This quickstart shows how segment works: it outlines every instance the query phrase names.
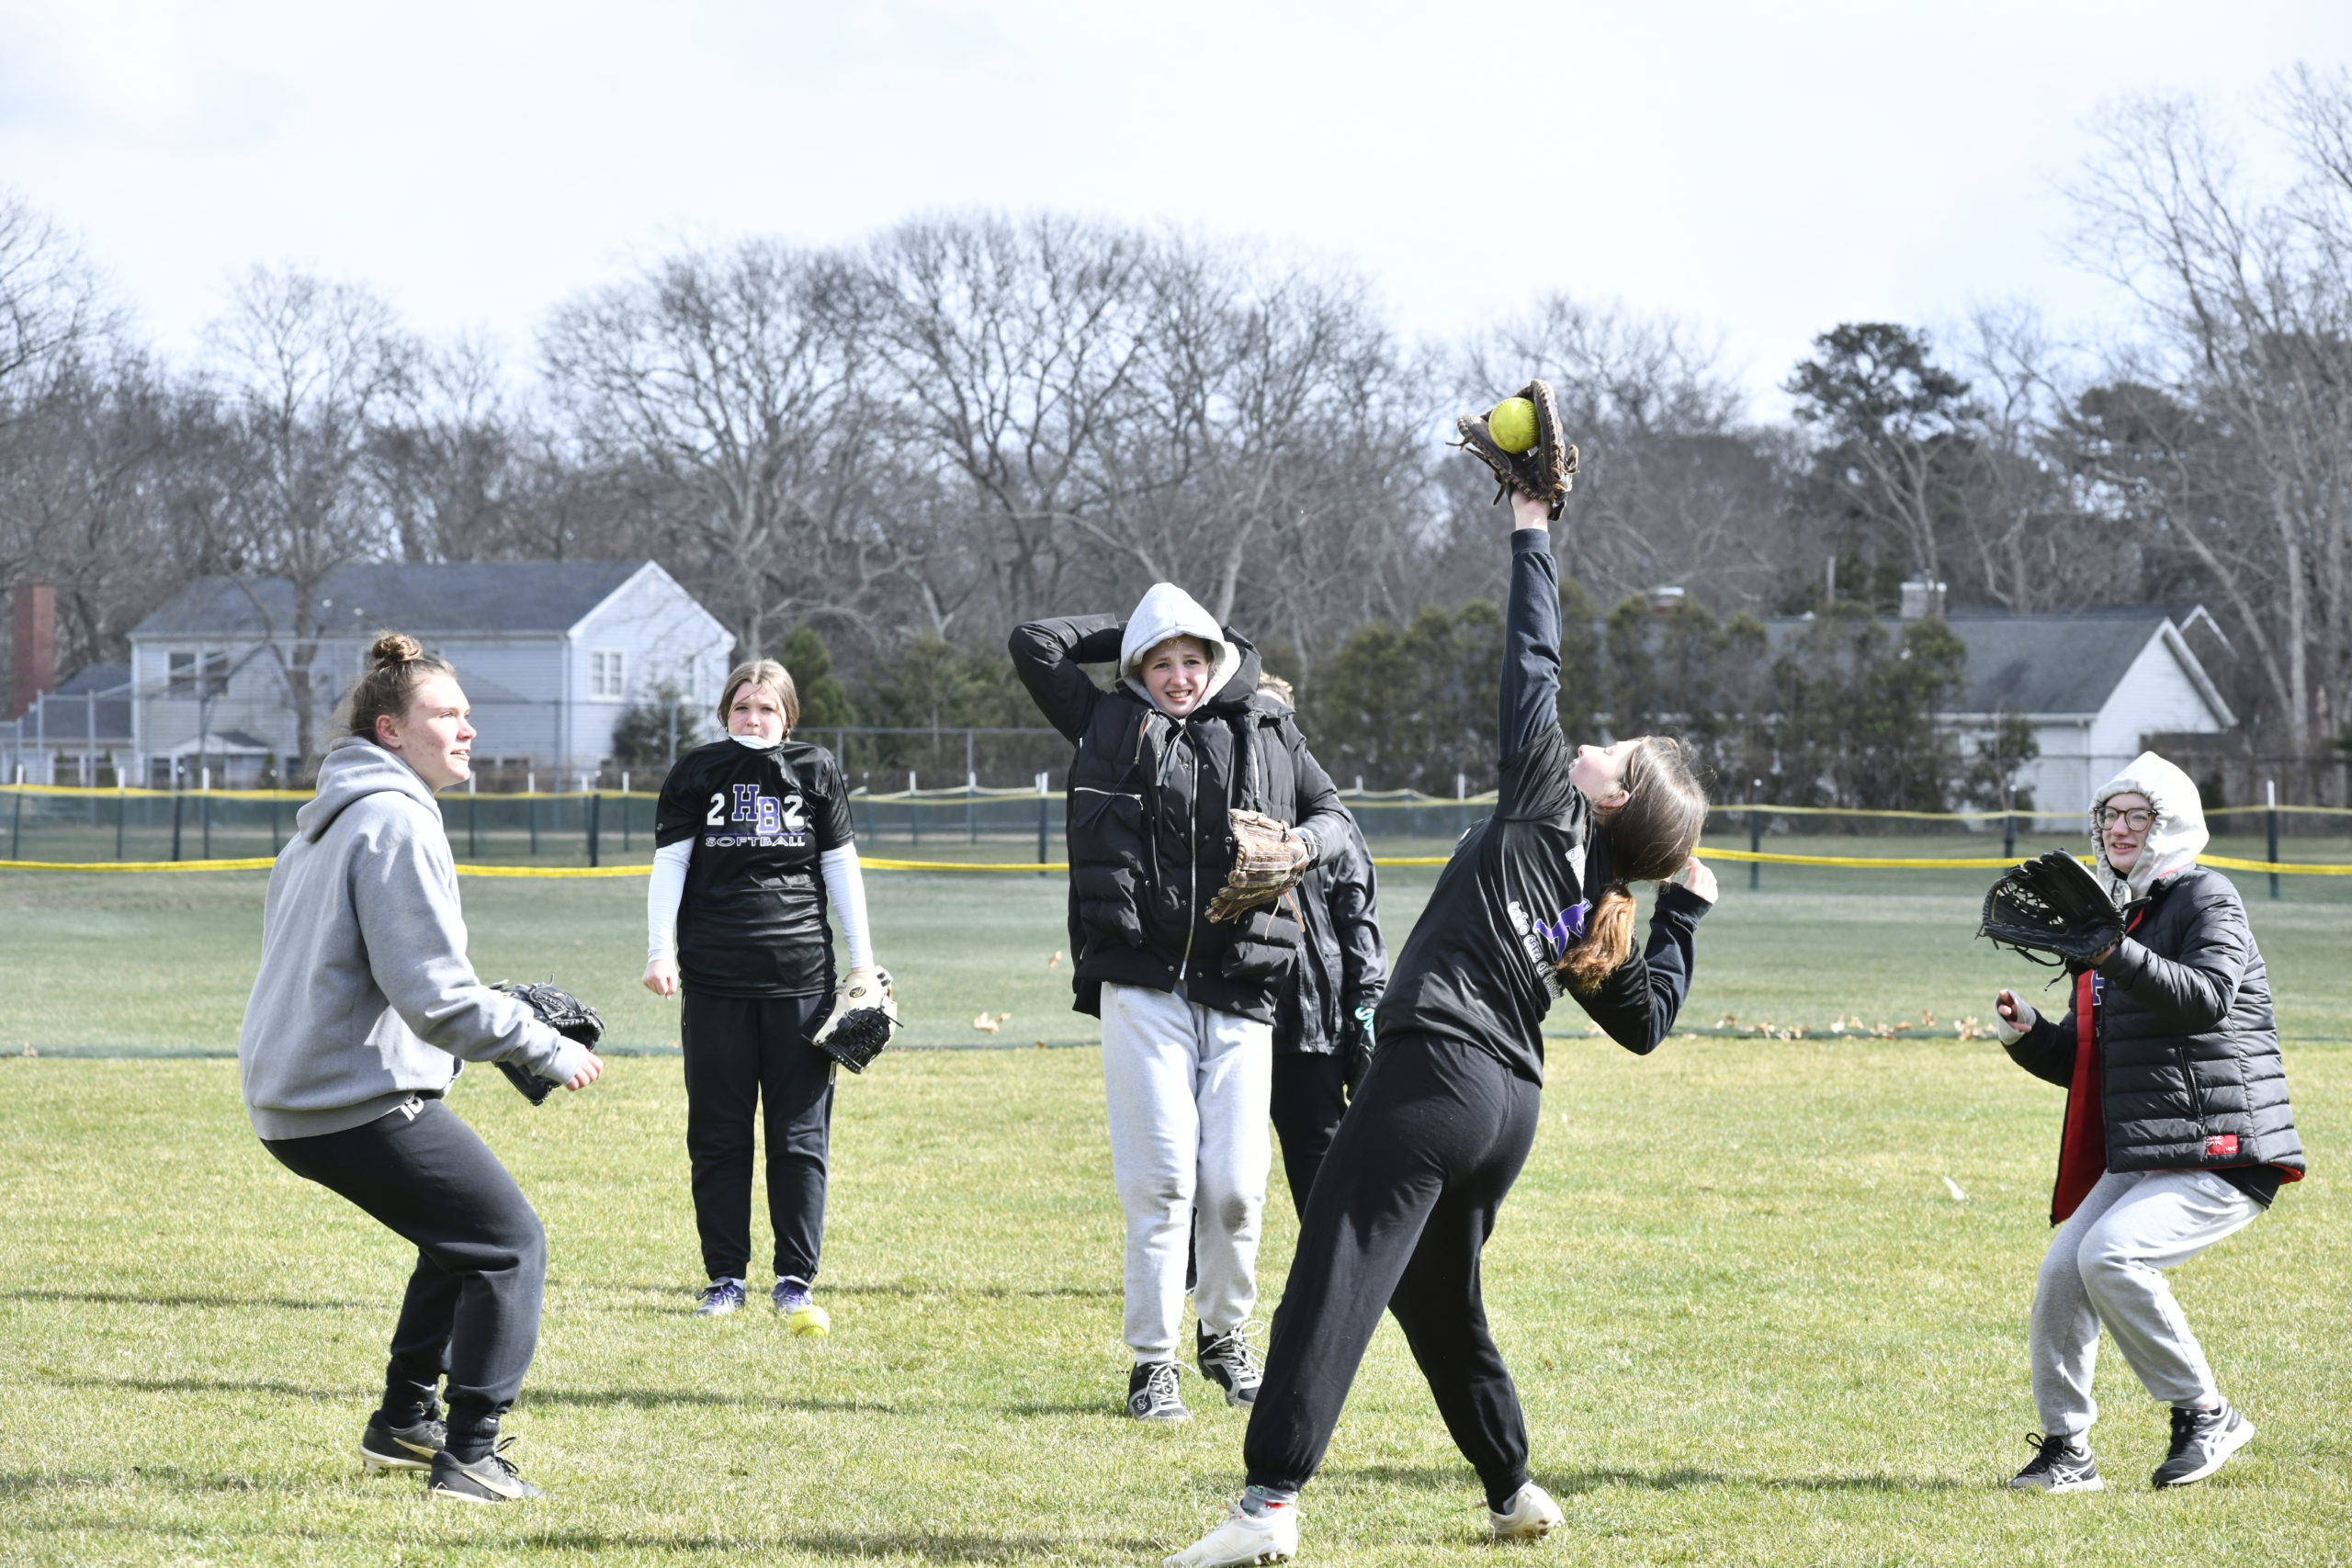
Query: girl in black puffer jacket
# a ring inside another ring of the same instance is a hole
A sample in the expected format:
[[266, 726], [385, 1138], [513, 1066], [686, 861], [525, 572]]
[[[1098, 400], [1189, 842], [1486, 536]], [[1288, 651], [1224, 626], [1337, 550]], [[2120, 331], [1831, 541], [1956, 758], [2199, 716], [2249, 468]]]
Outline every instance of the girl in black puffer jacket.
[[2178, 768], [2150, 751], [2098, 791], [2094, 805], [2098, 874], [2122, 912], [2127, 934], [2075, 982], [2074, 1008], [2053, 1022], [2005, 989], [1996, 999], [2004, 1044], [2021, 1067], [2069, 1090], [2051, 1219], [2060, 1229], [2040, 1271], [2030, 1340], [2034, 1392], [2044, 1430], [2036, 1458], [2011, 1483], [2020, 1489], [2095, 1490], [2102, 1485], [2084, 1438], [2097, 1413], [2090, 1384], [2102, 1323], [2150, 1393], [2173, 1404], [2171, 1450], [2152, 1479], [2160, 1488], [2201, 1480], [2254, 1436], [2251, 1425], [2224, 1400], [2162, 1273], [2252, 1222], [2305, 1167], [2288, 1098], [2264, 964], [2236, 890], [2224, 876], [2193, 863], [2208, 840], [2196, 787]]

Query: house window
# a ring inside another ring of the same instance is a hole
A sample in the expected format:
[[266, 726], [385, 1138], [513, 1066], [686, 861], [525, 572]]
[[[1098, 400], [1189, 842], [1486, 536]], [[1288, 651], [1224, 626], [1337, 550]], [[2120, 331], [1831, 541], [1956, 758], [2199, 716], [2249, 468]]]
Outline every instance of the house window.
[[171, 651], [168, 656], [167, 696], [187, 699], [219, 697], [227, 694], [230, 658], [225, 651]]
[[590, 656], [590, 695], [593, 700], [621, 701], [625, 694], [625, 659], [623, 649], [594, 649]]

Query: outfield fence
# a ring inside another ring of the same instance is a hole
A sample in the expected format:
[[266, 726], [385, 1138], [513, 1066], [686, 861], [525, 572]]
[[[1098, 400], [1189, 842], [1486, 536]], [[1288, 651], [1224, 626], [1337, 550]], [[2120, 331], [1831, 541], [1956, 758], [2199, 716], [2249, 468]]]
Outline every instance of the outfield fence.
[[[310, 792], [0, 785], [1, 871], [136, 872], [264, 870], [284, 844]], [[1765, 867], [1821, 868], [1849, 872], [1952, 872], [1998, 869], [2047, 847], [2082, 848], [2088, 829], [2056, 835], [2035, 825], [2049, 818], [2031, 810], [1939, 812], [1725, 803], [1712, 809], [1701, 854], [1714, 861], [1749, 866], [1749, 886], [1760, 888]], [[1043, 784], [1033, 789], [853, 790], [850, 803], [865, 865], [875, 870], [1043, 874], [1067, 870], [1065, 797]], [[650, 792], [446, 792], [439, 804], [463, 875], [567, 878], [642, 875], [651, 852], [657, 796]], [[2267, 878], [2274, 897], [2283, 877], [2352, 877], [2352, 864], [2322, 856], [2352, 850], [2352, 808], [2285, 805], [2217, 809], [2208, 815], [2216, 843], [2202, 863]], [[1408, 791], [1342, 790], [1382, 867], [1440, 867], [1462, 833], [1494, 808], [1493, 793], [1449, 798]], [[2281, 833], [2315, 855], [2307, 861], [2281, 858]], [[2222, 852], [2260, 833], [2264, 853]]]

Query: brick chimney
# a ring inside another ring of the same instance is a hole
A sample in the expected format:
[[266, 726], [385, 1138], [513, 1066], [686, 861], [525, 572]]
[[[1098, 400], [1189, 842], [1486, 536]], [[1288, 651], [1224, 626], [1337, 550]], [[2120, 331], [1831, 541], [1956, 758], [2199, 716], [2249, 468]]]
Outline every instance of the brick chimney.
[[55, 606], [53, 588], [47, 584], [21, 583], [12, 594], [12, 658], [13, 687], [9, 716], [20, 716], [28, 710], [37, 696], [55, 684]]

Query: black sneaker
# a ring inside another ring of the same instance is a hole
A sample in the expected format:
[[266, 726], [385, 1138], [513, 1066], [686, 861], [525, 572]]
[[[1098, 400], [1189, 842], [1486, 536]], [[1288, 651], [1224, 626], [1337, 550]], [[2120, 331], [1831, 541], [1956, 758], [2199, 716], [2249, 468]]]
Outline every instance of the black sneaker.
[[499, 1443], [496, 1450], [471, 1463], [462, 1463], [446, 1448], [433, 1457], [427, 1495], [430, 1500], [485, 1504], [522, 1501], [541, 1496], [543, 1490], [523, 1480], [503, 1451], [517, 1439], [509, 1437]]
[[1196, 1360], [1203, 1377], [1222, 1388], [1228, 1406], [1247, 1407], [1254, 1405], [1261, 1380], [1261, 1362], [1246, 1337], [1251, 1325], [1246, 1324], [1229, 1333], [1214, 1336], [1196, 1326]]
[[2256, 1435], [2254, 1427], [2227, 1402], [2212, 1411], [2176, 1408], [2171, 1411], [2171, 1436], [2166, 1460], [2153, 1472], [2152, 1483], [2157, 1489], [2188, 1484], [2211, 1474]]
[[1174, 1360], [1136, 1364], [1132, 1371], [1125, 1413], [1135, 1420], [1171, 1424], [1189, 1420], [1191, 1413], [1182, 1403], [1177, 1388], [1182, 1371]]
[[429, 1471], [434, 1456], [442, 1450], [446, 1442], [446, 1425], [429, 1413], [420, 1412], [407, 1424], [396, 1427], [388, 1425], [380, 1409], [368, 1422], [360, 1439], [359, 1451], [368, 1473], [392, 1471]]
[[2029, 1441], [2039, 1449], [2038, 1456], [2008, 1483], [2011, 1489], [2041, 1491], [2051, 1494], [2103, 1491], [2104, 1483], [2098, 1472], [2095, 1459], [2086, 1444], [2059, 1435], [2029, 1434]]

